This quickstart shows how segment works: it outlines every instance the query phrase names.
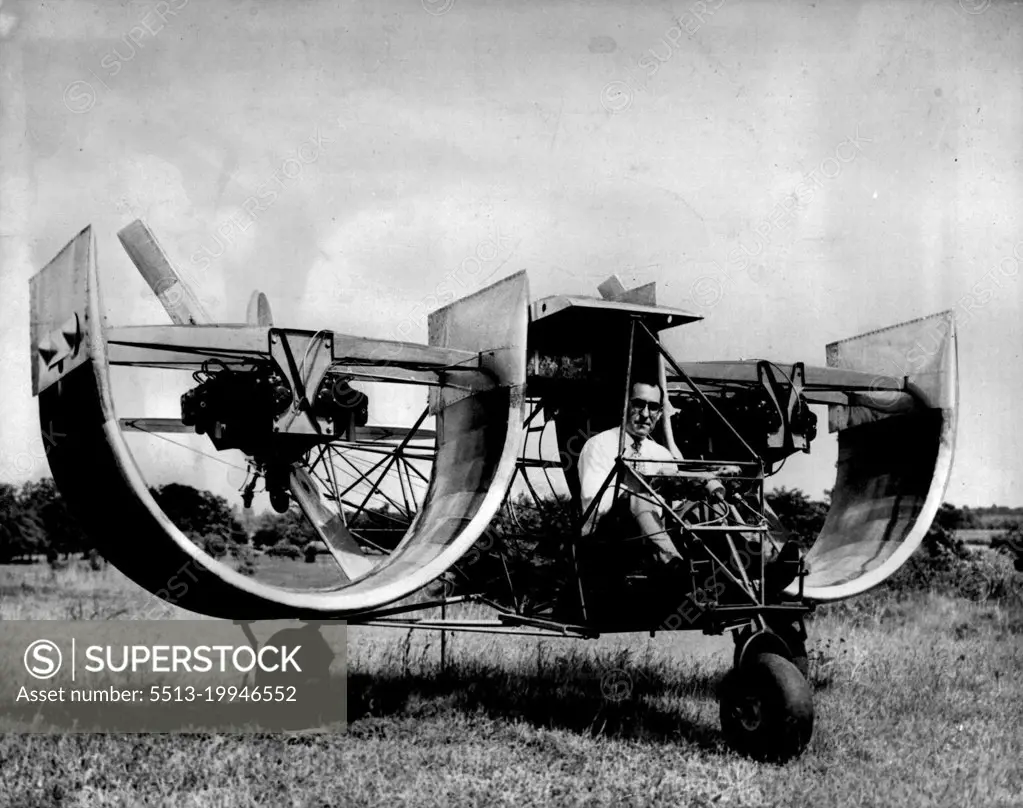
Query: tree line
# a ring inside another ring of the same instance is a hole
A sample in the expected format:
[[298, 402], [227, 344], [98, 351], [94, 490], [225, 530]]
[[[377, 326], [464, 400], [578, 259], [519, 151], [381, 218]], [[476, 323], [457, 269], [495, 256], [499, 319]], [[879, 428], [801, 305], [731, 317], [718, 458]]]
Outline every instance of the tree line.
[[[296, 508], [282, 514], [267, 512], [258, 515], [233, 508], [224, 497], [183, 484], [173, 483], [149, 489], [159, 505], [186, 535], [216, 558], [244, 547], [287, 558], [312, 558], [322, 548], [313, 529]], [[66, 506], [51, 477], [17, 486], [0, 482], [0, 563], [25, 561], [44, 556], [51, 560], [93, 550], [91, 541]], [[829, 508], [829, 498], [814, 500], [798, 489], [780, 488], [765, 494], [765, 498], [791, 536], [807, 548], [821, 531]], [[941, 507], [928, 535], [927, 546], [953, 546], [956, 531], [984, 526], [976, 511], [945, 503]], [[498, 532], [536, 535], [569, 529], [536, 512], [522, 524], [523, 515], [515, 516], [516, 525], [504, 524], [508, 517], [504, 511], [494, 520]], [[383, 537], [394, 522], [384, 509], [360, 514], [356, 527], [375, 527]], [[1019, 533], [1018, 523], [1011, 524], [1010, 532]]]
[[[220, 557], [241, 547], [262, 550], [272, 555], [299, 558], [316, 539], [316, 534], [300, 513], [294, 510], [281, 514], [270, 512], [258, 515], [246, 514], [232, 508], [224, 497], [183, 484], [174, 483], [148, 489], [159, 505], [186, 536], [215, 557]], [[86, 554], [93, 550], [93, 543], [68, 508], [50, 477], [18, 486], [0, 482], [0, 563], [25, 562], [44, 556], [51, 561], [79, 553]]]

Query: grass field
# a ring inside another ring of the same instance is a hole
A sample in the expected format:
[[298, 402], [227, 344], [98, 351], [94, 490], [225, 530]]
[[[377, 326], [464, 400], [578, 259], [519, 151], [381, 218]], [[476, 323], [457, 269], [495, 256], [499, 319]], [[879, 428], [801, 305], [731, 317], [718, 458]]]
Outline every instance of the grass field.
[[[686, 633], [604, 637], [593, 642], [458, 634], [449, 643], [449, 666], [440, 671], [437, 634], [353, 626], [349, 639], [349, 729], [341, 735], [217, 736], [6, 735], [0, 738], [0, 804], [14, 806], [172, 805], [176, 806], [555, 805], [946, 806], [1023, 805], [1023, 609], [1017, 596], [982, 602], [932, 592], [899, 600], [879, 590], [858, 600], [820, 609], [810, 627], [811, 674], [817, 709], [814, 737], [803, 758], [784, 766], [753, 763], [728, 751], [720, 738], [715, 686], [730, 664], [731, 640]], [[11, 619], [192, 617], [141, 592], [112, 569], [92, 573], [77, 565], [55, 572], [36, 566], [0, 567], [0, 618]]]

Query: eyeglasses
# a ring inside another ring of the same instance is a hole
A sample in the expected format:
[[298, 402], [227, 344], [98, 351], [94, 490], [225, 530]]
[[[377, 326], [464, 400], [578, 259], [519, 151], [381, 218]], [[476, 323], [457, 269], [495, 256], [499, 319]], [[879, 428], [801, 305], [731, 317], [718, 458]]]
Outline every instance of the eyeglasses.
[[648, 408], [652, 415], [660, 412], [662, 408], [661, 403], [653, 402], [638, 398], [632, 398], [630, 401], [630, 406], [636, 410], [641, 411], [645, 408]]

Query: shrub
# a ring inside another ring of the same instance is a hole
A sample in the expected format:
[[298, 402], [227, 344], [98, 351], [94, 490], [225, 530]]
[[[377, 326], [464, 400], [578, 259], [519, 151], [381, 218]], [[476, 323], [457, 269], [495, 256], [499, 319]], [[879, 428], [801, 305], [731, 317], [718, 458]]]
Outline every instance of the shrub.
[[1014, 525], [1005, 532], [994, 537], [991, 542], [991, 548], [1013, 559], [1016, 571], [1023, 571], [1023, 529], [1018, 525]]
[[277, 543], [266, 550], [266, 554], [270, 556], [291, 559], [298, 559], [302, 557], [302, 550], [295, 545], [287, 541], [282, 540]]
[[267, 549], [278, 543], [281, 539], [279, 532], [275, 528], [269, 527], [265, 527], [257, 530], [252, 537], [252, 543], [255, 548], [263, 549]]
[[1002, 554], [993, 554], [986, 551], [971, 551], [952, 531], [936, 522], [913, 555], [886, 583], [887, 590], [901, 597], [924, 591], [933, 591], [974, 601], [995, 601], [1003, 603], [1023, 603], [1023, 582], [1013, 568], [1011, 561]]
[[823, 527], [830, 504], [826, 501], [811, 500], [800, 490], [781, 487], [775, 490], [765, 493], [765, 502], [772, 509], [787, 532], [788, 537], [796, 541], [805, 549], [812, 545]]
[[256, 570], [256, 553], [249, 544], [232, 546], [232, 554], [237, 561], [237, 569], [241, 574], [250, 576], [254, 574]]
[[227, 542], [223, 536], [217, 534], [213, 534], [205, 538], [202, 546], [207, 553], [215, 558], [220, 558], [227, 554], [228, 547]]
[[102, 555], [94, 548], [89, 550], [86, 556], [89, 566], [92, 571], [98, 571], [102, 570], [106, 562]]
[[69, 561], [66, 556], [62, 558], [60, 556], [56, 551], [48, 550], [46, 554], [48, 563], [52, 570], [62, 570], [67, 569], [69, 565]]

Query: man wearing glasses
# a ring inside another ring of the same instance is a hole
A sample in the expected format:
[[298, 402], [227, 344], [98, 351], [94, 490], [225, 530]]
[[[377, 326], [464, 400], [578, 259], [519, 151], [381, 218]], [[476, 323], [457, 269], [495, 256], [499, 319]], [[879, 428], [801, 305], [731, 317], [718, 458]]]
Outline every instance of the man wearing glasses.
[[[622, 487], [630, 492], [616, 500], [614, 480], [610, 482], [584, 526], [584, 533], [591, 533], [599, 527], [628, 535], [644, 536], [654, 545], [659, 561], [670, 566], [683, 560], [664, 529], [660, 506], [639, 494], [638, 483], [626, 477]], [[624, 460], [670, 461], [676, 459], [669, 450], [649, 437], [663, 412], [662, 389], [656, 384], [636, 382], [632, 387], [628, 410], [623, 427], [625, 433]], [[587, 511], [614, 467], [618, 453], [621, 428], [615, 427], [595, 435], [586, 442], [579, 457], [580, 495], [583, 512]], [[667, 464], [656, 462], [648, 463], [638, 462], [633, 467], [642, 476], [653, 476], [669, 469]]]
[[[621, 428], [626, 433], [622, 459], [640, 461], [632, 465], [638, 474], [647, 477], [669, 472], [671, 463], [641, 461], [670, 461], [683, 459], [649, 437], [662, 415], [663, 403], [662, 389], [658, 384], [638, 382], [633, 384], [627, 414], [622, 428], [615, 427], [595, 435], [586, 442], [579, 457], [580, 496], [583, 513], [587, 511], [614, 468], [618, 452]], [[631, 478], [626, 477], [622, 486], [626, 493], [616, 500], [614, 480], [609, 483], [584, 525], [583, 535], [596, 532], [611, 537], [643, 537], [653, 545], [659, 562], [669, 568], [682, 564], [683, 560], [665, 529], [660, 505], [650, 499]], [[765, 571], [767, 588], [777, 592], [794, 579], [800, 552], [798, 545], [790, 540], [768, 564]], [[724, 499], [725, 487], [712, 473], [690, 475], [705, 478], [705, 490], [712, 497]], [[739, 473], [738, 467], [726, 466], [718, 470], [719, 475]]]

